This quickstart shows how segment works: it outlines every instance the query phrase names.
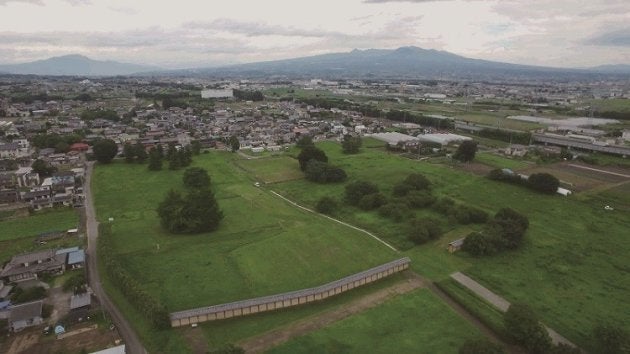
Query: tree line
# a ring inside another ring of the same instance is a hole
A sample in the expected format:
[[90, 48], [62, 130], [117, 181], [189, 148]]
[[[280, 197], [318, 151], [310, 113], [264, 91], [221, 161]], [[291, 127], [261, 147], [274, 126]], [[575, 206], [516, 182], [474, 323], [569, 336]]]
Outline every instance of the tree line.
[[153, 327], [157, 329], [165, 329], [170, 327], [170, 319], [168, 310], [158, 299], [153, 296], [130, 274], [126, 270], [115, 255], [112, 243], [112, 239], [111, 224], [101, 223], [99, 226], [99, 242], [97, 243], [98, 253], [103, 262], [104, 268], [111, 282], [117, 285], [117, 289], [122, 292], [125, 297], [136, 310], [149, 320]]

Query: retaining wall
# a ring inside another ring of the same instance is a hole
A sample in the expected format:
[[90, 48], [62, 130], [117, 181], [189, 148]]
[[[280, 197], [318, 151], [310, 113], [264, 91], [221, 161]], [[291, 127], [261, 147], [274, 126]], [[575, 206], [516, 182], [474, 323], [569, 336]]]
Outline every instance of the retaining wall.
[[232, 318], [300, 305], [322, 300], [342, 293], [357, 287], [365, 285], [409, 268], [410, 259], [405, 257], [335, 281], [317, 287], [279, 294], [211, 306], [176, 312], [170, 314], [171, 326], [176, 327], [202, 322]]

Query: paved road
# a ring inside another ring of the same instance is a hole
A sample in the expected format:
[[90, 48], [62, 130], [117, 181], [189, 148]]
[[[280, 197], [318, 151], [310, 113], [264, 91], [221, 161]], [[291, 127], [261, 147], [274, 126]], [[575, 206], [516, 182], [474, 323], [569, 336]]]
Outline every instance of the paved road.
[[91, 178], [93, 167], [93, 162], [88, 162], [88, 167], [86, 172], [85, 187], [84, 186], [86, 199], [85, 203], [86, 227], [88, 241], [87, 254], [87, 260], [88, 280], [91, 288], [101, 304], [107, 311], [110, 315], [126, 345], [126, 352], [132, 354], [143, 354], [147, 352], [142, 345], [138, 337], [130, 325], [121, 313], [108, 297], [101, 285], [100, 278], [97, 268], [97, 259], [96, 246], [98, 234], [98, 221], [97, 223], [91, 188]]
[[[450, 275], [453, 279], [487, 301], [498, 309], [503, 312], [507, 311], [510, 305], [509, 302], [469, 277], [459, 272], [457, 272]], [[545, 326], [554, 344], [558, 344], [561, 343], [569, 345], [576, 348], [577, 346], [564, 337], [559, 334], [549, 327]]]

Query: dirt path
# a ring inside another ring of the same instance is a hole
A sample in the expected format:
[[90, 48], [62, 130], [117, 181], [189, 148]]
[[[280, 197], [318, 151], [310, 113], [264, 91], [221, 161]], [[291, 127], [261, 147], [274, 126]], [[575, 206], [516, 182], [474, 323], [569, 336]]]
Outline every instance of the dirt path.
[[606, 170], [588, 167], [586, 166], [575, 164], [568, 164], [568, 166], [598, 172], [600, 173], [612, 175], [626, 178], [630, 178], [630, 175], [621, 173], [614, 172]]
[[292, 338], [304, 335], [356, 314], [377, 306], [397, 295], [404, 294], [425, 286], [425, 282], [418, 276], [411, 272], [407, 272], [408, 278], [385, 289], [380, 290], [355, 300], [339, 308], [324, 312], [318, 315], [295, 322], [284, 328], [268, 332], [259, 336], [248, 339], [239, 343], [237, 345], [244, 349], [246, 353], [260, 353], [272, 347], [276, 346], [285, 342]]
[[365, 230], [352, 225], [337, 219], [328, 216], [323, 214], [318, 213], [315, 211], [298, 204], [295, 202], [287, 198], [272, 190], [270, 190], [271, 193], [277, 196], [298, 208], [321, 216], [328, 219], [348, 227], [366, 234], [380, 242], [389, 248], [394, 251], [399, 252], [396, 248], [391, 245], [377, 236]]
[[[469, 277], [459, 272], [457, 272], [450, 275], [453, 279], [470, 290], [474, 293], [494, 306], [498, 309], [503, 312], [507, 311], [510, 305], [509, 302]], [[577, 346], [561, 335], [549, 327], [545, 326], [554, 344], [560, 344], [560, 343], [569, 345], [576, 348]]]

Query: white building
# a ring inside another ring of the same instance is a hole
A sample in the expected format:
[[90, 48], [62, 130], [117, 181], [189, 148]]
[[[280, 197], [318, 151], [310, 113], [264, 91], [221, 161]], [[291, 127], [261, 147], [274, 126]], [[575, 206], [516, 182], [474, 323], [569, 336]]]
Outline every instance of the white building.
[[233, 98], [233, 89], [208, 89], [206, 90], [202, 90], [201, 93], [201, 97], [204, 98]]

